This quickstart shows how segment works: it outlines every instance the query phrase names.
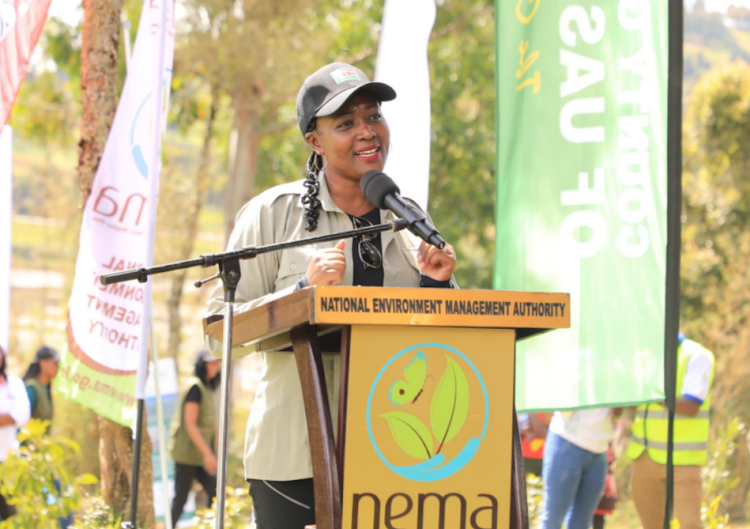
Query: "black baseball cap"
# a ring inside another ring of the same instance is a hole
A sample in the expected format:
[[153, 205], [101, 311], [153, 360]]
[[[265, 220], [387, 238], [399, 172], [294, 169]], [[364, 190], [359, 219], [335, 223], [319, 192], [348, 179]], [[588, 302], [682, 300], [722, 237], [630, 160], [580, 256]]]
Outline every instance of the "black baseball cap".
[[34, 362], [47, 359], [52, 359], [59, 362], [60, 358], [59, 354], [57, 350], [51, 347], [45, 345], [39, 348], [36, 353], [34, 358]]
[[336, 62], [324, 66], [307, 78], [300, 89], [297, 99], [297, 114], [299, 126], [303, 136], [307, 133], [313, 118], [333, 115], [352, 95], [361, 90], [365, 90], [371, 93], [380, 101], [390, 101], [396, 98], [395, 90], [387, 84], [379, 82], [373, 82], [359, 69], [346, 63]]

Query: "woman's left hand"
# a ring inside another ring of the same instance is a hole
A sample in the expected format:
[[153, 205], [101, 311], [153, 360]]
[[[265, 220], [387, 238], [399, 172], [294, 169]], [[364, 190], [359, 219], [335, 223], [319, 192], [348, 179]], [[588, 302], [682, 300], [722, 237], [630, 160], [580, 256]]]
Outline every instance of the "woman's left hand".
[[454, 249], [450, 244], [446, 244], [442, 250], [423, 241], [422, 241], [417, 253], [417, 259], [422, 274], [436, 281], [445, 281], [450, 279], [456, 266], [456, 257]]

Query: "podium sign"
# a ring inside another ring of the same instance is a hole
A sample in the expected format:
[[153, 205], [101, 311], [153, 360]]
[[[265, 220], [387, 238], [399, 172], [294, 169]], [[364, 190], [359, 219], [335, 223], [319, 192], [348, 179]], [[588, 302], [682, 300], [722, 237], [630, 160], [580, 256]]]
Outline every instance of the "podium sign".
[[[317, 529], [372, 529], [404, 527], [411, 529], [528, 529], [524, 475], [519, 431], [514, 426], [514, 378], [515, 342], [570, 325], [570, 298], [567, 294], [418, 288], [316, 287], [309, 287], [236, 315], [232, 339], [238, 355], [254, 351], [293, 351], [299, 374], [308, 428], [315, 492]], [[330, 384], [324, 373], [321, 351], [341, 353], [336, 430], [329, 403]], [[221, 321], [204, 321], [205, 333], [221, 342], [224, 335]]]
[[509, 526], [511, 470], [515, 331], [506, 329], [435, 328], [369, 325], [352, 325], [351, 350], [349, 370], [346, 445], [344, 460], [343, 526], [355, 529], [372, 529], [387, 527], [488, 529]]

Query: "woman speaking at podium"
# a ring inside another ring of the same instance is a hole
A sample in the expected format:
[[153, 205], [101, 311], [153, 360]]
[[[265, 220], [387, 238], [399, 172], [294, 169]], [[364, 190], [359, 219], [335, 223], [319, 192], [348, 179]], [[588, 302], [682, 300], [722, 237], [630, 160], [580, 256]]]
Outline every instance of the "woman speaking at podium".
[[[360, 188], [360, 179], [369, 170], [383, 170], [390, 148], [390, 132], [379, 103], [395, 99], [397, 93], [385, 83], [371, 82], [361, 70], [343, 63], [328, 64], [307, 78], [297, 97], [297, 116], [301, 133], [311, 149], [304, 180], [276, 186], [255, 197], [239, 211], [227, 250], [263, 245], [340, 232], [395, 220], [394, 215], [369, 203]], [[327, 243], [304, 246], [241, 261], [241, 279], [236, 292], [236, 312], [239, 313], [312, 285], [350, 285], [400, 287], [455, 287], [452, 275], [456, 262], [454, 250], [449, 244], [442, 251], [404, 230]], [[244, 460], [259, 529], [301, 529], [315, 521], [311, 458], [301, 386], [294, 356], [286, 353], [264, 353], [264, 366], [247, 426]], [[337, 425], [338, 377], [338, 357], [323, 360], [333, 421]], [[210, 316], [223, 311], [223, 286], [217, 284], [206, 307]], [[221, 345], [207, 337], [211, 351], [220, 355]]]

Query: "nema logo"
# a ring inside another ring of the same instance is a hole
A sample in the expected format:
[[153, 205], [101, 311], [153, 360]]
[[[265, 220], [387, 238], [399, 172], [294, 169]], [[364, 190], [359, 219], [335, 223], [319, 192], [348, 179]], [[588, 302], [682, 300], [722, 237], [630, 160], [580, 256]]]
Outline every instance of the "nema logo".
[[477, 368], [463, 353], [448, 345], [437, 343], [422, 343], [404, 349], [388, 360], [378, 373], [369, 392], [366, 422], [371, 443], [380, 460], [390, 469], [400, 476], [413, 481], [430, 482], [444, 479], [457, 473], [469, 463], [478, 450], [487, 430], [489, 415], [489, 401], [486, 386]]

